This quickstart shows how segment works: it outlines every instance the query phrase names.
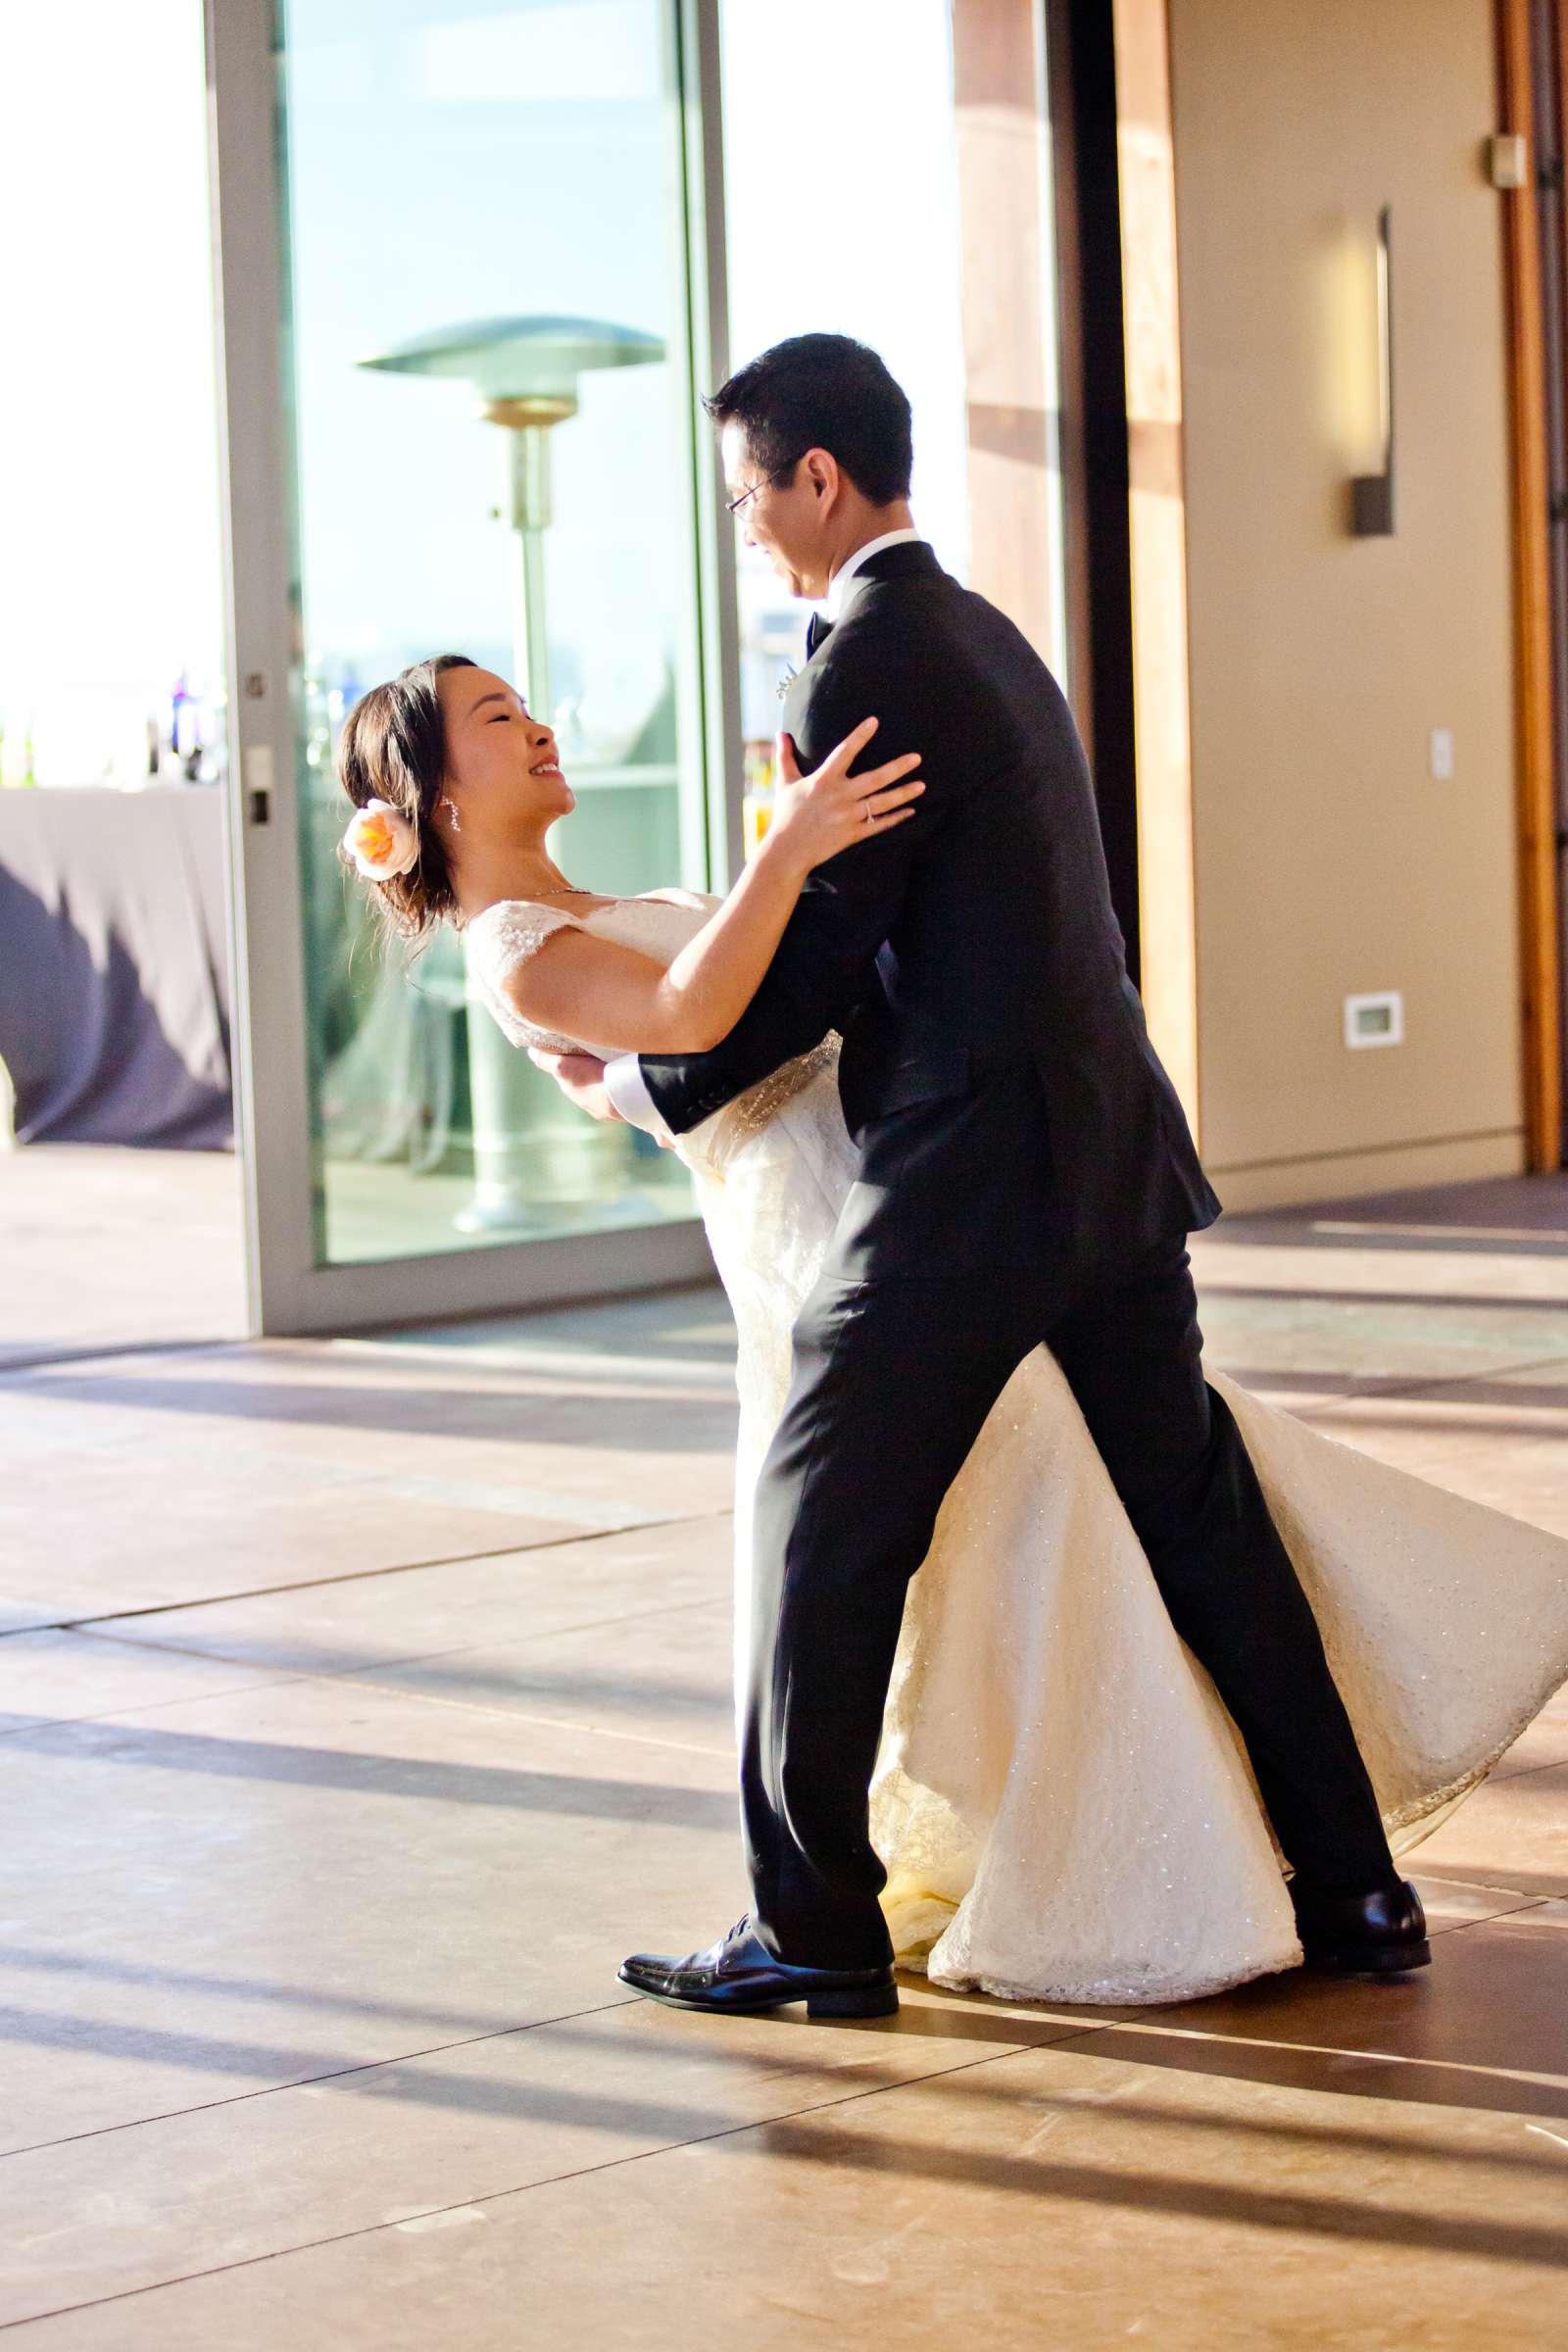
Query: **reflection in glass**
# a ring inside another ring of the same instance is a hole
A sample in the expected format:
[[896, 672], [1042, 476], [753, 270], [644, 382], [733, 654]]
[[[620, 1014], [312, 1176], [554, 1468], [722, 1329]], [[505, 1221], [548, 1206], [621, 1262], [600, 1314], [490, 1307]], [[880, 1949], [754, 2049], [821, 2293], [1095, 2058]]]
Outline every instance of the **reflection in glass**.
[[361, 691], [427, 653], [457, 649], [516, 681], [552, 718], [579, 806], [549, 845], [572, 879], [607, 893], [707, 883], [695, 613], [692, 417], [685, 374], [684, 204], [668, 0], [553, 0], [452, 12], [446, 0], [287, 0], [283, 61], [298, 490], [307, 916], [323, 1258], [393, 1256], [690, 1214], [689, 1186], [677, 1162], [631, 1130], [592, 1128], [470, 1001], [460, 939], [444, 933], [409, 971], [376, 949], [368, 917], [334, 858], [345, 812], [331, 770], [336, 733]]

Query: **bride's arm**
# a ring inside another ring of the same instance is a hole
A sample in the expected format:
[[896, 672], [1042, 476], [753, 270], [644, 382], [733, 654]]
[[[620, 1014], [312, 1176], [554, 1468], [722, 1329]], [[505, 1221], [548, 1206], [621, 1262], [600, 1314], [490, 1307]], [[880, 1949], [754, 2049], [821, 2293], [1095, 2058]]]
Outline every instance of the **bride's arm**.
[[508, 975], [504, 989], [516, 1013], [535, 1027], [625, 1052], [672, 1054], [706, 1052], [729, 1034], [753, 998], [777, 948], [808, 872], [851, 847], [880, 837], [906, 820], [924, 785], [906, 780], [920, 760], [912, 753], [853, 778], [847, 772], [878, 724], [863, 720], [811, 775], [801, 779], [786, 745], [781, 745], [781, 778], [772, 824], [758, 854], [724, 902], [666, 968], [636, 951], [579, 929], [561, 929]]

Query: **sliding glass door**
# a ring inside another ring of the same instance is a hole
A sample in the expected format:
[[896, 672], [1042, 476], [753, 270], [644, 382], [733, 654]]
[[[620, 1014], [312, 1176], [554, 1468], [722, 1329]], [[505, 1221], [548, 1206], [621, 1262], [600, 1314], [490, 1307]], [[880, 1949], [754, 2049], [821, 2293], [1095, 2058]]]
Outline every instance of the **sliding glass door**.
[[697, 429], [693, 377], [716, 360], [705, 297], [710, 267], [694, 21], [671, 0], [209, 0], [228, 476], [231, 665], [235, 691], [244, 1056], [257, 1290], [267, 1329], [327, 1328], [676, 1279], [706, 1266], [684, 1171], [634, 1131], [585, 1122], [501, 1035], [473, 995], [459, 937], [445, 932], [415, 961], [384, 947], [335, 854], [347, 811], [332, 766], [344, 716], [365, 689], [428, 654], [454, 649], [514, 679], [556, 725], [578, 808], [550, 844], [573, 879], [604, 892], [724, 885], [729, 855], [730, 662], [705, 619], [727, 604], [708, 436]]

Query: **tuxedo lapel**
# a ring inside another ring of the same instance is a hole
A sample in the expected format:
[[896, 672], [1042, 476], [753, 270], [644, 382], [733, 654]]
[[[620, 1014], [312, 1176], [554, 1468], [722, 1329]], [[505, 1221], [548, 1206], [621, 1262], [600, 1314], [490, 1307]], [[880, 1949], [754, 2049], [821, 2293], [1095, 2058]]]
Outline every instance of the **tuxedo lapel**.
[[[815, 668], [815, 656], [824, 649], [835, 628], [853, 612], [858, 600], [876, 585], [929, 582], [948, 577], [928, 542], [907, 540], [868, 558], [848, 580], [837, 622], [829, 622], [821, 612], [813, 612], [808, 621], [805, 664], [780, 684], [781, 725], [805, 755], [803, 741], [812, 689], [822, 673]], [[832, 746], [811, 744], [810, 758], [822, 758]]]
[[809, 686], [808, 670], [804, 669], [791, 675], [783, 688], [780, 729], [795, 740], [799, 751], [799, 737], [808, 702]]

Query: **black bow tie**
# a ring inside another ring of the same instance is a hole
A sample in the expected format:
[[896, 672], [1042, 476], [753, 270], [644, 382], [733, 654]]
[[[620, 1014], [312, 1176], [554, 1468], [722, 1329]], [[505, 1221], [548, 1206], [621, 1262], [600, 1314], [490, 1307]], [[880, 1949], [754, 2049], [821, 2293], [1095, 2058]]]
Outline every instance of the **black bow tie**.
[[834, 624], [821, 613], [814, 611], [808, 618], [806, 642], [807, 658], [811, 660], [820, 645], [831, 632]]

